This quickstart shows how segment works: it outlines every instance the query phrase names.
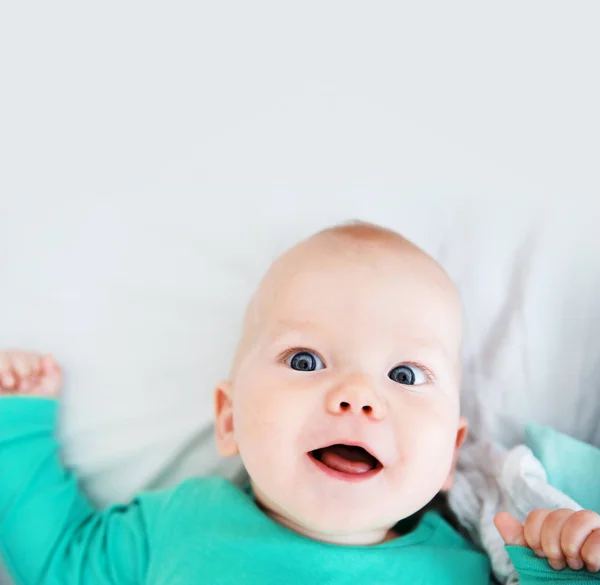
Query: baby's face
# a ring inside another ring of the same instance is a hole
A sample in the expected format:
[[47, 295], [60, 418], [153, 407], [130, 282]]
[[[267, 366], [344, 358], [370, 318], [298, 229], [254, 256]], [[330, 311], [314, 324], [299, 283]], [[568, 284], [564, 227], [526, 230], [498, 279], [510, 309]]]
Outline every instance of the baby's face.
[[247, 322], [246, 341], [231, 383], [217, 389], [217, 434], [223, 454], [239, 453], [250, 476], [258, 502], [277, 520], [308, 536], [328, 541], [364, 544], [381, 540], [397, 521], [418, 511], [441, 489], [447, 486], [457, 445], [464, 437], [464, 424], [459, 415], [460, 341], [461, 314], [457, 297], [445, 274], [427, 257], [407, 245], [406, 250], [381, 248], [357, 251], [343, 250], [348, 244], [316, 239], [294, 249], [276, 263], [263, 283], [254, 302]]

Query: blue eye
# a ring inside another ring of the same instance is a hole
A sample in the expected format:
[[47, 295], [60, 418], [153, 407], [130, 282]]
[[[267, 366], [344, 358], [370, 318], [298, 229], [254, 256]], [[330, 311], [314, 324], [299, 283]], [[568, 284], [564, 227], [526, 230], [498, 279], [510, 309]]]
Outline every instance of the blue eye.
[[421, 369], [414, 366], [400, 365], [394, 368], [388, 373], [388, 377], [395, 382], [405, 385], [421, 385], [428, 382], [428, 377]]
[[287, 358], [286, 363], [288, 365], [293, 369], [299, 371], [304, 371], [308, 372], [323, 369], [324, 365], [320, 358], [312, 352], [306, 351], [299, 351]]

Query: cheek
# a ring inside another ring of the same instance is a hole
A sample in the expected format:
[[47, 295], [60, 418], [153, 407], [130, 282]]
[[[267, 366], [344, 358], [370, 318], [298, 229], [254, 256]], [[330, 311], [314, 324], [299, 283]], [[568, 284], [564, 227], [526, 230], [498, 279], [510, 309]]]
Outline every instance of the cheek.
[[431, 475], [445, 478], [450, 468], [454, 452], [456, 437], [456, 422], [458, 418], [458, 409], [451, 403], [445, 403], [441, 402], [433, 403], [415, 399], [412, 404], [405, 404], [404, 408], [400, 409], [400, 415], [395, 422], [398, 448], [402, 458], [408, 465], [427, 471]]
[[277, 430], [278, 423], [285, 414], [273, 392], [267, 385], [258, 386], [245, 384], [237, 389], [234, 396], [233, 413], [234, 434], [241, 447], [249, 441], [253, 441], [262, 436], [269, 436]]
[[268, 368], [257, 370], [239, 378], [244, 381], [234, 389], [233, 412], [234, 433], [242, 459], [247, 467], [251, 467], [253, 462], [257, 463], [261, 460], [266, 463], [292, 447], [298, 432], [298, 426], [302, 411], [301, 394], [293, 392], [277, 372]]

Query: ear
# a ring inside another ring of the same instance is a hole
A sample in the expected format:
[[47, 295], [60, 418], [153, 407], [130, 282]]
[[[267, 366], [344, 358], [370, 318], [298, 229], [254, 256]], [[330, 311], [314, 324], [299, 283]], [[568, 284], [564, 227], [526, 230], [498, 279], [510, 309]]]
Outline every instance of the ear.
[[215, 429], [217, 450], [220, 455], [228, 457], [233, 456], [238, 454], [238, 449], [233, 430], [233, 419], [232, 388], [230, 382], [225, 381], [218, 384], [215, 390]]
[[468, 420], [462, 416], [459, 418], [459, 422], [452, 465], [451, 469], [447, 478], [440, 491], [449, 491], [453, 486], [454, 474], [456, 468], [459, 450], [466, 438], [468, 433]]

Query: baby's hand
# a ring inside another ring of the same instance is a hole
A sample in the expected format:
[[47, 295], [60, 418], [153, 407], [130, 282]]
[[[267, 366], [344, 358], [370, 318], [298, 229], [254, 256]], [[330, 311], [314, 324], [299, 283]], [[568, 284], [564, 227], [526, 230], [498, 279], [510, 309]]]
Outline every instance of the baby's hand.
[[61, 369], [51, 355], [43, 355], [19, 351], [0, 352], [0, 396], [11, 395], [27, 395], [49, 397], [56, 397], [61, 389], [63, 376]]
[[571, 569], [578, 570], [586, 566], [589, 571], [594, 573], [600, 571], [600, 515], [590, 510], [575, 511], [568, 509], [561, 509], [554, 511], [543, 509], [536, 509], [528, 516], [524, 526], [516, 519], [505, 512], [496, 515], [494, 522], [506, 545], [530, 547], [538, 557], [547, 558], [554, 570], [562, 570], [568, 565]]

